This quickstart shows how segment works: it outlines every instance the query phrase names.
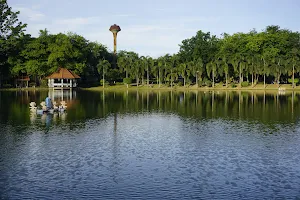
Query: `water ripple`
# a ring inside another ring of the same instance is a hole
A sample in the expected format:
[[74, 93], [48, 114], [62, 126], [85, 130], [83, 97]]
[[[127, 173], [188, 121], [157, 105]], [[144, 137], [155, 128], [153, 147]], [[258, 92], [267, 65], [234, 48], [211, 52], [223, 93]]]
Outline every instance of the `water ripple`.
[[294, 199], [300, 196], [299, 187], [300, 183], [299, 152], [299, 125], [279, 125], [272, 127], [254, 122], [244, 121], [236, 121], [217, 119], [208, 119], [196, 120], [178, 117], [174, 114], [154, 113], [141, 113], [137, 114], [121, 114], [109, 116], [105, 119], [93, 119], [81, 122], [75, 128], [67, 124], [53, 127], [46, 133], [37, 128], [29, 129], [21, 134], [10, 132], [11, 127], [7, 126], [0, 136], [0, 151], [5, 152], [0, 155], [0, 186], [1, 190], [0, 199], [275, 199], [279, 198]]

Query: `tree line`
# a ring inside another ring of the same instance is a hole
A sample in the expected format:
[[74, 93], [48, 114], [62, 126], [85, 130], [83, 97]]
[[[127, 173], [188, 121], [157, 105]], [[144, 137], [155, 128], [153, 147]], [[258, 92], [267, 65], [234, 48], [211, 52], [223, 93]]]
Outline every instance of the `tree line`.
[[41, 85], [45, 84], [44, 78], [54, 72], [60, 67], [68, 68], [81, 76], [81, 85], [92, 86], [110, 84], [121, 82], [126, 84], [145, 85], [157, 84], [159, 88], [163, 85], [171, 87], [178, 85], [186, 86], [191, 85], [215, 87], [216, 84], [221, 84], [227, 87], [246, 86], [259, 83], [267, 84], [274, 83], [278, 84], [290, 82], [294, 87], [299, 82], [300, 34], [286, 29], [282, 29], [278, 26], [268, 26], [262, 31], [251, 30], [247, 33], [222, 34], [220, 38], [208, 32], [198, 31], [196, 35], [181, 42], [179, 52], [173, 55], [167, 54], [157, 58], [146, 56], [139, 56], [137, 52], [125, 51], [120, 51], [115, 55], [107, 49], [107, 47], [99, 43], [89, 41], [83, 37], [74, 33], [67, 33], [51, 34], [46, 30], [40, 30], [38, 38], [25, 33], [26, 24], [18, 21], [18, 12], [13, 12], [5, 0], [0, 0], [1, 17], [0, 24], [0, 86], [11, 83], [13, 79], [22, 74], [30, 76], [34, 84]]

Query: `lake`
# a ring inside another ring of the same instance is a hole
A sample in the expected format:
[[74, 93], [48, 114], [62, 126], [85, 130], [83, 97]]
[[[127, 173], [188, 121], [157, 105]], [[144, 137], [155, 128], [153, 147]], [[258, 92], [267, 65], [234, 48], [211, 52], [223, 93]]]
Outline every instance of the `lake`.
[[[300, 92], [228, 92], [180, 91], [154, 92], [150, 91], [98, 92], [74, 90], [25, 91], [0, 91], [0, 199], [300, 199], [300, 126], [299, 122], [300, 110]], [[48, 95], [57, 102], [67, 101], [67, 112], [41, 115], [29, 112], [29, 103], [33, 101], [39, 104]]]

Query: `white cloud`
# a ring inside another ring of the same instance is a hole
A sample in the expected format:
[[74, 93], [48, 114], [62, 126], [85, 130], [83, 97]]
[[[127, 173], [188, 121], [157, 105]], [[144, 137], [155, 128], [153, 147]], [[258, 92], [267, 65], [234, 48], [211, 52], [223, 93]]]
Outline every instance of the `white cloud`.
[[54, 20], [53, 24], [72, 26], [77, 26], [93, 24], [99, 22], [100, 18], [98, 17], [88, 17], [84, 18], [82, 17], [78, 17], [76, 18], [62, 19], [58, 19]]
[[195, 17], [185, 17], [178, 19], [182, 22], [186, 23], [201, 22], [209, 23], [216, 22], [220, 21], [220, 18], [219, 17], [209, 16], [199, 16]]
[[112, 15], [112, 17], [134, 17], [137, 15], [133, 14], [114, 14], [116, 15]]
[[[15, 5], [14, 10], [16, 10], [20, 11], [21, 15], [25, 17], [26, 18], [28, 19], [26, 20], [33, 21], [41, 21], [45, 19], [45, 15], [39, 11], [31, 8], [20, 6], [16, 6]], [[31, 6], [35, 8], [38, 6]]]
[[[110, 25], [117, 21], [122, 30], [118, 35], [118, 50], [123, 50], [134, 51], [142, 55], [148, 55], [156, 57], [169, 53], [172, 54], [178, 52], [180, 43], [185, 39], [195, 35], [197, 30], [199, 30], [206, 24], [214, 24], [221, 19], [211, 16], [183, 16], [179, 14], [164, 17], [159, 19], [155, 18], [142, 19], [142, 14], [139, 18], [135, 13], [127, 13], [113, 14], [95, 13], [90, 17], [86, 12], [84, 16], [68, 17], [63, 17], [58, 15], [46, 16], [40, 11], [41, 7], [39, 5], [23, 6], [13, 6], [17, 10], [21, 10], [21, 16], [27, 20], [21, 20], [28, 23], [27, 32], [34, 36], [38, 36], [39, 30], [46, 28], [51, 34], [73, 32], [82, 36], [91, 41], [96, 41], [106, 46], [111, 50], [113, 49], [113, 40], [112, 33], [108, 30]], [[161, 12], [171, 11], [169, 8], [157, 8], [156, 11]]]

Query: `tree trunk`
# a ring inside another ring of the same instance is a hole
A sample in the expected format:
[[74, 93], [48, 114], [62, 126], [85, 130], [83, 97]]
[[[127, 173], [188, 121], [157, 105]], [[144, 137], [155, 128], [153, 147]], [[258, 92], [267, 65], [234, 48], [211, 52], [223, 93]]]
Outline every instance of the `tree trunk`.
[[[280, 78], [281, 74], [282, 73], [278, 72], [278, 76], [277, 80], [278, 88], [280, 87]], [[277, 64], [278, 65], [278, 69], [280, 66], [280, 58]], [[280, 71], [281, 70], [279, 70], [279, 71]]]
[[103, 69], [103, 90], [105, 86], [105, 81], [104, 68]]
[[137, 74], [136, 79], [137, 88], [139, 85], [139, 79]]
[[241, 88], [242, 79], [241, 68], [241, 64], [239, 64], [239, 74], [240, 88]]
[[264, 88], [266, 88], [265, 83], [265, 76], [266, 76], [264, 72]]
[[159, 89], [161, 84], [160, 75], [160, 69], [159, 72], [159, 76], [158, 74], [159, 84]]
[[149, 68], [147, 68], [147, 85], [149, 88]]
[[173, 74], [171, 69], [171, 75], [170, 73], [171, 79], [171, 89], [173, 85]]
[[278, 74], [277, 80], [278, 88], [280, 87], [280, 78], [281, 74], [279, 72]]
[[225, 73], [226, 85], [226, 89], [228, 86], [228, 73]]
[[265, 71], [266, 63], [264, 59], [263, 58], [264, 64], [264, 89], [265, 87]]
[[214, 70], [212, 70], [212, 74], [213, 82], [212, 86], [214, 89]]
[[196, 85], [198, 89], [198, 73], [196, 71]]
[[293, 63], [293, 67], [292, 78], [292, 88], [294, 88], [294, 69], [295, 65]]
[[252, 88], [254, 85], [254, 73], [252, 71]]
[[[202, 71], [199, 75], [199, 79], [202, 84], [203, 79], [202, 81]], [[201, 84], [201, 86], [202, 86], [202, 85]]]

